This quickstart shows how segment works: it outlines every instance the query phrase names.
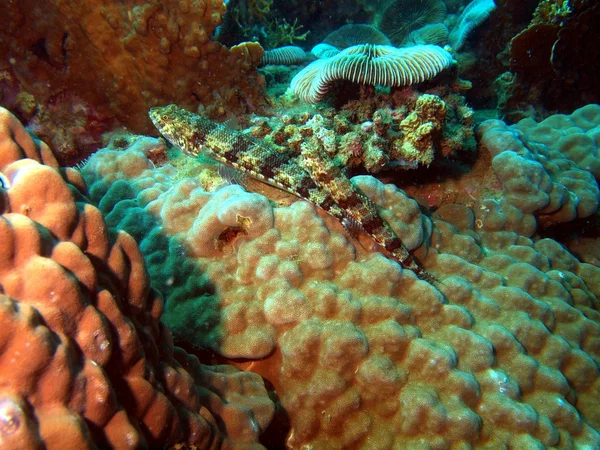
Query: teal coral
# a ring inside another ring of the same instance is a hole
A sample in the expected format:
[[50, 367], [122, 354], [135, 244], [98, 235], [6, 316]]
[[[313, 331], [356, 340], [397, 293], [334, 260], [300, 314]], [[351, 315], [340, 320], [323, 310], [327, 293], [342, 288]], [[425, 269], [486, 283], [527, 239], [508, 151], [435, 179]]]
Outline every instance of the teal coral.
[[469, 35], [473, 30], [487, 19], [496, 7], [494, 0], [472, 0], [463, 11], [459, 17], [457, 23], [452, 30], [449, 37], [450, 44], [455, 51], [459, 51], [464, 45]]

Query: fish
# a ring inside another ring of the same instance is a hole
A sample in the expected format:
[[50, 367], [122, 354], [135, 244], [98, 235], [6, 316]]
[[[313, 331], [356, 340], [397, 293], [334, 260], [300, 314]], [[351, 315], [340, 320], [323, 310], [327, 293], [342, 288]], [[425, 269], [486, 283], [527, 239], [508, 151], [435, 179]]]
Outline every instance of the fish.
[[149, 111], [149, 116], [153, 124], [164, 138], [190, 156], [205, 155], [252, 178], [275, 187], [306, 201], [322, 209], [339, 221], [352, 236], [359, 230], [370, 236], [381, 253], [417, 275], [419, 279], [432, 283], [439, 283], [437, 279], [420, 265], [391, 227], [378, 213], [376, 205], [346, 177], [342, 171], [323, 150], [303, 143], [299, 155], [294, 152], [275, 149], [264, 142], [221, 124], [172, 104], [167, 106], [152, 107]]

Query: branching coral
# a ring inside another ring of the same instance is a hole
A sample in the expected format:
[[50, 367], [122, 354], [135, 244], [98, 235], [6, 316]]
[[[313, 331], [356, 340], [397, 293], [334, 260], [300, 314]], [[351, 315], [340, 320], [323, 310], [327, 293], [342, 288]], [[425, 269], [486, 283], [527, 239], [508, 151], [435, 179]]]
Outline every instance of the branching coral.
[[267, 16], [271, 13], [271, 10], [273, 6], [273, 0], [249, 0], [245, 3], [247, 3], [248, 12], [251, 16], [259, 22], [264, 22], [267, 20]]
[[265, 43], [267, 48], [276, 48], [284, 45], [293, 44], [299, 41], [304, 41], [310, 32], [311, 31], [301, 32], [303, 25], [299, 24], [297, 18], [291, 24], [285, 19], [280, 20], [277, 18], [274, 19], [267, 21], [265, 25]]

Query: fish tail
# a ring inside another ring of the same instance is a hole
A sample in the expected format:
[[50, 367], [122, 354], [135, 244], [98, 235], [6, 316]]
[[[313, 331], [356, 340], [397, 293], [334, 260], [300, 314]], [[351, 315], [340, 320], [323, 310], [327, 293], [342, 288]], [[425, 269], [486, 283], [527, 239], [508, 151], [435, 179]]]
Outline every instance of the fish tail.
[[417, 275], [418, 278], [431, 284], [441, 284], [441, 281], [429, 272], [419, 263], [417, 261], [414, 256], [403, 247], [397, 251], [393, 251], [393, 257], [401, 264], [403, 268], [410, 270]]

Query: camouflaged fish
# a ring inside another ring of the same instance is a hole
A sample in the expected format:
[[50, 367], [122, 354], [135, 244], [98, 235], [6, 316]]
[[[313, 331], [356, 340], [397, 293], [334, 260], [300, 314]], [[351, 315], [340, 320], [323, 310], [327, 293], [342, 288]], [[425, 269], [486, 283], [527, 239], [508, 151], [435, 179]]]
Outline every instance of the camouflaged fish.
[[378, 213], [375, 204], [351, 182], [323, 151], [303, 145], [301, 155], [279, 151], [249, 136], [173, 105], [163, 107], [154, 107], [148, 112], [153, 124], [166, 139], [189, 155], [196, 156], [202, 153], [213, 159], [242, 173], [308, 201], [321, 208], [337, 219], [353, 236], [357, 227], [368, 234], [379, 247], [381, 252], [413, 272], [421, 279], [431, 282], [438, 281], [420, 266], [389, 225]]

